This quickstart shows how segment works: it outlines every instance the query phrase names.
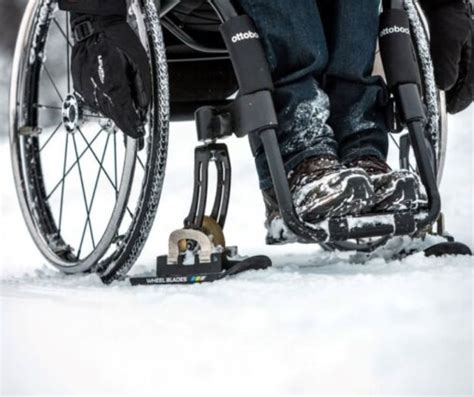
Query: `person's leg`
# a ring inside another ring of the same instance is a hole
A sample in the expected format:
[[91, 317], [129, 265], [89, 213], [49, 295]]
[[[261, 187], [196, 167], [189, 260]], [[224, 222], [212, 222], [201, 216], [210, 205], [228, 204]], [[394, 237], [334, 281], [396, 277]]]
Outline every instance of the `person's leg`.
[[324, 89], [328, 93], [331, 103], [331, 115], [329, 122], [335, 133], [336, 138], [339, 143], [339, 154], [342, 161], [347, 163], [362, 157], [372, 156], [383, 160], [387, 157], [388, 145], [388, 136], [385, 121], [385, 108], [387, 100], [387, 95], [385, 87], [381, 78], [371, 76], [374, 63], [379, 23], [380, 0], [359, 0], [355, 2], [351, 0], [317, 0], [322, 10], [329, 47], [329, 63], [324, 76]]
[[[306, 159], [317, 156], [328, 155], [337, 156], [338, 147], [331, 129], [326, 123], [329, 116], [329, 102], [327, 96], [318, 86], [315, 77], [321, 74], [326, 67], [328, 58], [325, 38], [317, 6], [314, 0], [300, 0], [293, 2], [286, 0], [236, 0], [242, 8], [254, 21], [259, 32], [271, 69], [275, 87], [274, 99], [280, 125], [278, 139], [287, 171], [292, 170]], [[272, 185], [264, 153], [260, 150], [256, 158], [257, 167], [262, 190], [269, 189]]]
[[329, 122], [339, 143], [339, 152], [341, 160], [349, 167], [361, 168], [369, 174], [375, 193], [375, 202], [374, 211], [395, 211], [416, 209], [425, 204], [425, 199], [420, 190], [420, 183], [417, 175], [406, 170], [392, 171], [385, 161], [388, 149], [388, 134], [385, 122], [385, 108], [388, 95], [381, 78], [371, 76], [374, 62], [378, 30], [380, 0], [358, 0], [356, 6], [353, 0], [318, 0], [327, 37], [330, 58], [324, 81], [324, 87], [331, 100], [331, 115]]

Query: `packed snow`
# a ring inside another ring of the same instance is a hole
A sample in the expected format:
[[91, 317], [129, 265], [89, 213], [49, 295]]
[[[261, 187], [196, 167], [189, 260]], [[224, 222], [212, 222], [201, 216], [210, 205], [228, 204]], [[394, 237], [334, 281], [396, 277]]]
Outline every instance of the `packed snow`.
[[[234, 173], [233, 194], [226, 233], [229, 244], [239, 244], [241, 254], [267, 254], [274, 260], [274, 269], [252, 272], [216, 283], [190, 286], [133, 287], [124, 282], [105, 287], [95, 275], [66, 277], [51, 268], [37, 251], [25, 227], [17, 202], [10, 169], [8, 144], [4, 140], [0, 145], [1, 220], [0, 224], [1, 298], [1, 394], [156, 394], [164, 392], [263, 394], [276, 393], [385, 394], [426, 394], [473, 395], [473, 259], [465, 257], [428, 259], [421, 254], [394, 261], [387, 252], [379, 252], [370, 258], [354, 254], [328, 253], [315, 246], [290, 245], [282, 247], [265, 247], [264, 209], [249, 148], [244, 140], [230, 139], [229, 143]], [[192, 181], [192, 160], [195, 137], [192, 123], [180, 123], [172, 126], [170, 157], [164, 193], [154, 230], [134, 271], [152, 270], [157, 255], [166, 253], [168, 234], [180, 227], [189, 207]], [[473, 107], [451, 120], [448, 166], [443, 185], [444, 208], [449, 232], [473, 248]], [[390, 249], [397, 250], [405, 241], [392, 241]]]

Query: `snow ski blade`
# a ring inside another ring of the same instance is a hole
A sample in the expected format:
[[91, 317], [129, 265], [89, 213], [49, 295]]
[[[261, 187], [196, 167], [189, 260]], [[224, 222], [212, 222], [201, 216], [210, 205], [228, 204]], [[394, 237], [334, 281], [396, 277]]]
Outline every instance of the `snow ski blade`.
[[167, 256], [158, 257], [157, 275], [149, 277], [135, 277], [129, 279], [132, 286], [147, 285], [193, 284], [218, 281], [229, 276], [233, 276], [251, 270], [263, 270], [272, 266], [271, 260], [265, 256], [257, 256], [245, 259], [240, 261], [223, 258], [222, 254], [212, 254], [213, 264], [201, 264], [197, 261], [195, 265], [173, 264], [166, 264]]

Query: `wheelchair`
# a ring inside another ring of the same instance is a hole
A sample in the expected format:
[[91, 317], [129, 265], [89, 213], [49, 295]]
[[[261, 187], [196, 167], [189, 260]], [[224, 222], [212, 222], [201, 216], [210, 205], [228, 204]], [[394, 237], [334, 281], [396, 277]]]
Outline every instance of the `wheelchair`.
[[[238, 261], [222, 271], [225, 248], [224, 229], [231, 186], [231, 169], [227, 147], [218, 141], [233, 134], [260, 143], [265, 151], [285, 227], [302, 242], [319, 244], [327, 250], [351, 250], [368, 252], [383, 245], [393, 236], [423, 236], [432, 232], [446, 237], [438, 188], [446, 161], [447, 125], [444, 94], [436, 88], [429, 50], [429, 31], [421, 9], [414, 0], [383, 0], [380, 30], [402, 25], [410, 34], [388, 34], [380, 38], [377, 62], [391, 92], [390, 119], [393, 147], [398, 153], [399, 167], [413, 170], [419, 174], [428, 196], [428, 207], [422, 211], [379, 214], [326, 220], [316, 225], [305, 224], [296, 215], [275, 133], [278, 123], [272, 100], [273, 85], [260, 41], [256, 38], [238, 46], [232, 38], [236, 35], [256, 30], [250, 18], [239, 13], [229, 0], [130, 0], [129, 23], [135, 30], [148, 54], [152, 73], [153, 97], [145, 127], [145, 139], [137, 140], [124, 136], [110, 120], [83, 105], [73, 92], [69, 57], [74, 39], [67, 14], [58, 10], [56, 0], [30, 0], [21, 25], [13, 64], [10, 105], [10, 139], [13, 170], [20, 206], [29, 231], [39, 250], [52, 265], [66, 274], [97, 272], [105, 283], [125, 278], [141, 253], [155, 219], [165, 176], [170, 121], [195, 120], [201, 146], [196, 149], [194, 198], [183, 228], [170, 236], [170, 256], [158, 258], [158, 270], [163, 272], [175, 265], [183, 264], [185, 253], [191, 250], [196, 264], [203, 267], [198, 276], [188, 269], [177, 278], [160, 277], [139, 279], [135, 284], [154, 284], [209, 281], [250, 268], [264, 268], [270, 265], [263, 257], [240, 265]], [[205, 215], [210, 163], [215, 163], [217, 171], [216, 196], [211, 216]], [[467, 253], [468, 248], [447, 238], [447, 242], [433, 248], [430, 254]]]

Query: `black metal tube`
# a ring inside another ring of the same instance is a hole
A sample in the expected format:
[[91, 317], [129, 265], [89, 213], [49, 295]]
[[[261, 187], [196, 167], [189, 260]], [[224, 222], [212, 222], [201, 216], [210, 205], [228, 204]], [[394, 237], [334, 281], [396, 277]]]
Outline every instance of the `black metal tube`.
[[[347, 218], [335, 219], [329, 219], [326, 225], [308, 225], [301, 221], [296, 212], [276, 133], [277, 126], [258, 133], [258, 138], [262, 144], [266, 157], [273, 183], [274, 192], [279, 205], [281, 215], [287, 228], [302, 240], [315, 243], [321, 242], [362, 238], [413, 234], [416, 230], [414, 215], [410, 213], [404, 214], [394, 214], [381, 220], [374, 216], [360, 218], [354, 223]], [[422, 180], [426, 187], [430, 203], [430, 211], [428, 217], [417, 222], [420, 228], [430, 224], [439, 214], [440, 203], [439, 194], [424, 139], [422, 126], [424, 113], [418, 119], [419, 107], [410, 106], [413, 88], [408, 87], [409, 95], [400, 92], [405, 99], [405, 115], [411, 119], [406, 121], [410, 128], [414, 147], [422, 176]], [[208, 0], [225, 23], [239, 15], [229, 0]], [[403, 9], [403, 4], [401, 0], [385, 0], [383, 6], [395, 9]], [[357, 221], [360, 221], [362, 226], [358, 226]], [[415, 94], [415, 99], [419, 98]]]
[[420, 91], [420, 81], [418, 60], [415, 55], [411, 34], [391, 33], [392, 29], [399, 27], [410, 28], [410, 22], [402, 0], [383, 0], [383, 12], [381, 18], [380, 48], [388, 84], [396, 98], [402, 121], [407, 125], [421, 179], [428, 196], [428, 215], [422, 219], [416, 219], [417, 229], [421, 230], [435, 223], [441, 211], [441, 200], [435, 175], [436, 161], [431, 155], [430, 145], [425, 135], [426, 116]]
[[436, 165], [430, 155], [430, 144], [427, 139], [425, 133], [425, 123], [426, 119], [420, 92], [416, 83], [410, 84], [399, 84], [396, 90], [396, 95], [399, 105], [401, 111], [401, 115], [407, 126], [410, 134], [410, 140], [413, 147], [416, 160], [420, 175], [421, 180], [427, 192], [429, 211], [427, 217], [417, 221], [419, 230], [425, 228], [436, 222], [441, 212], [441, 200], [437, 183], [435, 172]]
[[260, 133], [260, 138], [263, 146], [273, 183], [273, 186], [280, 210], [281, 215], [288, 228], [295, 234], [300, 237], [309, 241], [320, 242], [327, 240], [328, 236], [324, 231], [312, 230], [307, 227], [304, 223], [300, 221], [295, 211], [294, 205], [289, 186], [288, 180], [275, 130], [269, 129]]
[[418, 221], [418, 228], [422, 229], [431, 225], [437, 221], [441, 211], [441, 199], [434, 171], [430, 159], [424, 132], [424, 124], [420, 121], [412, 121], [407, 124], [410, 134], [411, 141], [420, 175], [421, 180], [426, 190], [428, 196], [429, 210], [427, 217]]
[[404, 8], [403, 1], [401, 0], [383, 0], [383, 8], [384, 10], [395, 9], [403, 10]]
[[237, 11], [230, 0], [207, 0], [211, 7], [215, 10], [219, 17], [223, 22], [230, 20], [230, 19], [239, 15]]

